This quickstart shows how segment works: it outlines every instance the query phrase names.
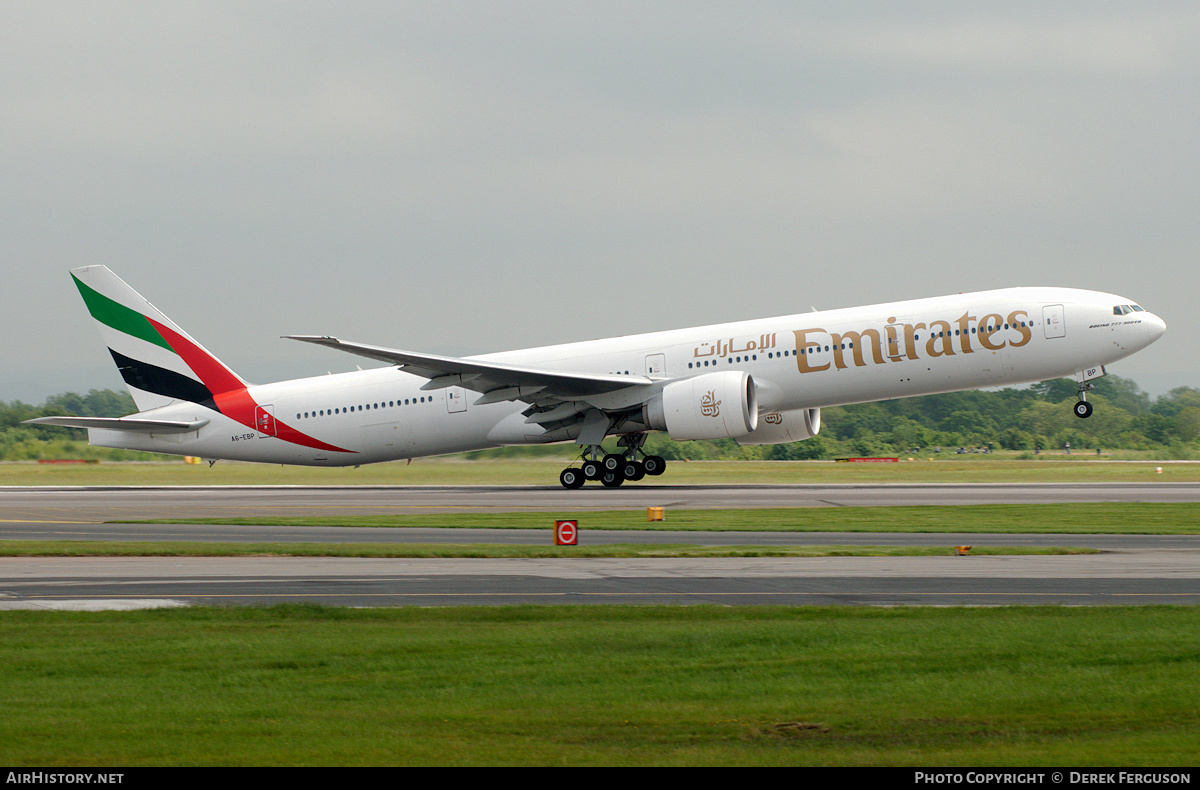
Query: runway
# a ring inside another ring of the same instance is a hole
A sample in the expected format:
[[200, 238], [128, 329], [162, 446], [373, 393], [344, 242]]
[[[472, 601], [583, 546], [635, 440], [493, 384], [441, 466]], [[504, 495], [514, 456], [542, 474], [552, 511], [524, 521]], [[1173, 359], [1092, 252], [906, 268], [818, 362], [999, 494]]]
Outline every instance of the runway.
[[345, 606], [556, 604], [883, 605], [1200, 604], [1200, 557], [1195, 553], [1147, 551], [1081, 556], [943, 557], [869, 558], [541, 559], [168, 558], [0, 558], [0, 608], [101, 608], [147, 601], [218, 605], [308, 602]]
[[4, 523], [87, 522], [148, 519], [342, 515], [363, 515], [383, 513], [526, 512], [568, 512], [613, 509], [640, 509], [651, 506], [684, 509], [717, 509], [871, 506], [1071, 503], [1078, 502], [1200, 502], [1200, 482], [1166, 483], [856, 484], [731, 485], [630, 485], [615, 489], [591, 486], [572, 492], [557, 486], [347, 486], [83, 487], [0, 487], [0, 518]]
[[[264, 604], [287, 601], [361, 606], [619, 603], [623, 604], [962, 605], [1200, 603], [1200, 536], [794, 533], [585, 532], [585, 542], [653, 542], [722, 545], [766, 544], [973, 545], [1067, 545], [1099, 548], [1104, 554], [1076, 556], [858, 558], [558, 559], [553, 560], [276, 558], [0, 558], [0, 608], [115, 608], [151, 605]], [[575, 492], [545, 487], [0, 489], [0, 540], [177, 540], [231, 542], [549, 542], [548, 530], [437, 530], [101, 524], [109, 519], [426, 512], [549, 511], [646, 507], [826, 507], [899, 504], [982, 504], [992, 502], [1200, 502], [1200, 484], [1151, 483], [1147, 484], [939, 485], [654, 486]]]

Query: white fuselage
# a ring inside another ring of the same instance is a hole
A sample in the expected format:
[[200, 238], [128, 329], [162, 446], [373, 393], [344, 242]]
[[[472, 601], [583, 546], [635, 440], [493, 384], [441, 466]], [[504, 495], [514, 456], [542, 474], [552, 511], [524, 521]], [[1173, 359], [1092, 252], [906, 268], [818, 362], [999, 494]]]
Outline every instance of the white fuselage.
[[[628, 375], [667, 381], [721, 371], [747, 371], [757, 388], [759, 413], [790, 411], [1046, 380], [1101, 368], [1146, 347], [1164, 332], [1163, 320], [1141, 309], [1120, 313], [1132, 300], [1110, 294], [1066, 288], [1014, 288], [817, 312], [496, 353], [472, 358], [554, 371]], [[526, 403], [508, 401], [475, 406], [480, 394], [457, 387], [422, 390], [429, 380], [389, 367], [249, 387], [248, 393], [271, 418], [261, 432], [194, 403], [175, 403], [146, 414], [165, 420], [210, 420], [196, 432], [162, 435], [90, 429], [92, 444], [205, 457], [291, 464], [340, 466], [435, 455], [508, 445], [572, 440], [577, 437], [526, 422]], [[285, 424], [339, 450], [290, 443], [274, 424]], [[645, 395], [645, 386], [606, 394], [596, 407], [628, 406], [621, 400]]]

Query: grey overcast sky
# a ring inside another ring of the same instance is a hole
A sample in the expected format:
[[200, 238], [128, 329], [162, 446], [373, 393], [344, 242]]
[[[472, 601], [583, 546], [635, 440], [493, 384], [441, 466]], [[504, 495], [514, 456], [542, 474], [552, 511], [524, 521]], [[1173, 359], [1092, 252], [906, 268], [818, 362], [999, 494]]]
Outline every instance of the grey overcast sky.
[[53, 393], [122, 386], [66, 270], [105, 263], [248, 380], [258, 382], [351, 369], [361, 360], [278, 337], [306, 332], [414, 350], [463, 354], [1013, 285], [1067, 285], [1116, 292], [1163, 316], [1169, 332], [1150, 349], [1110, 369], [1154, 394], [1200, 383], [1196, 253], [1200, 222], [1200, 6], [1194, 2], [645, 2], [70, 2], [6, 0], [0, 4], [0, 327], [0, 399], [36, 402]]

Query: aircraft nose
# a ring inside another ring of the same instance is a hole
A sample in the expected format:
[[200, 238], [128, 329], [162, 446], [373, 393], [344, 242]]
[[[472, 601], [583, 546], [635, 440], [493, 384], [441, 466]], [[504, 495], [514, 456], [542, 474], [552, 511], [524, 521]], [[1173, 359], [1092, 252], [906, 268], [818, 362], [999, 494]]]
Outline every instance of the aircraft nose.
[[1162, 319], [1156, 315], [1152, 314], [1148, 314], [1145, 320], [1147, 320], [1149, 341], [1152, 343], [1160, 338], [1165, 332], [1166, 325]]

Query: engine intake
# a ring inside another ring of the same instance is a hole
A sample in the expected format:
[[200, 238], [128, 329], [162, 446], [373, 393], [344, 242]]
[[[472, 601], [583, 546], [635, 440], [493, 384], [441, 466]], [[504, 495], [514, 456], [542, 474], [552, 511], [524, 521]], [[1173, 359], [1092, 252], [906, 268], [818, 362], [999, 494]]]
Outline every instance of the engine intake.
[[816, 436], [820, 429], [820, 408], [809, 408], [786, 411], [771, 412], [760, 416], [759, 423], [755, 430], [743, 436], [735, 437], [739, 445], [759, 445], [789, 443], [808, 439]]
[[751, 376], [743, 371], [717, 372], [667, 384], [660, 393], [643, 406], [643, 422], [653, 430], [665, 430], [673, 440], [685, 441], [740, 437], [753, 432], [758, 425], [756, 388]]

